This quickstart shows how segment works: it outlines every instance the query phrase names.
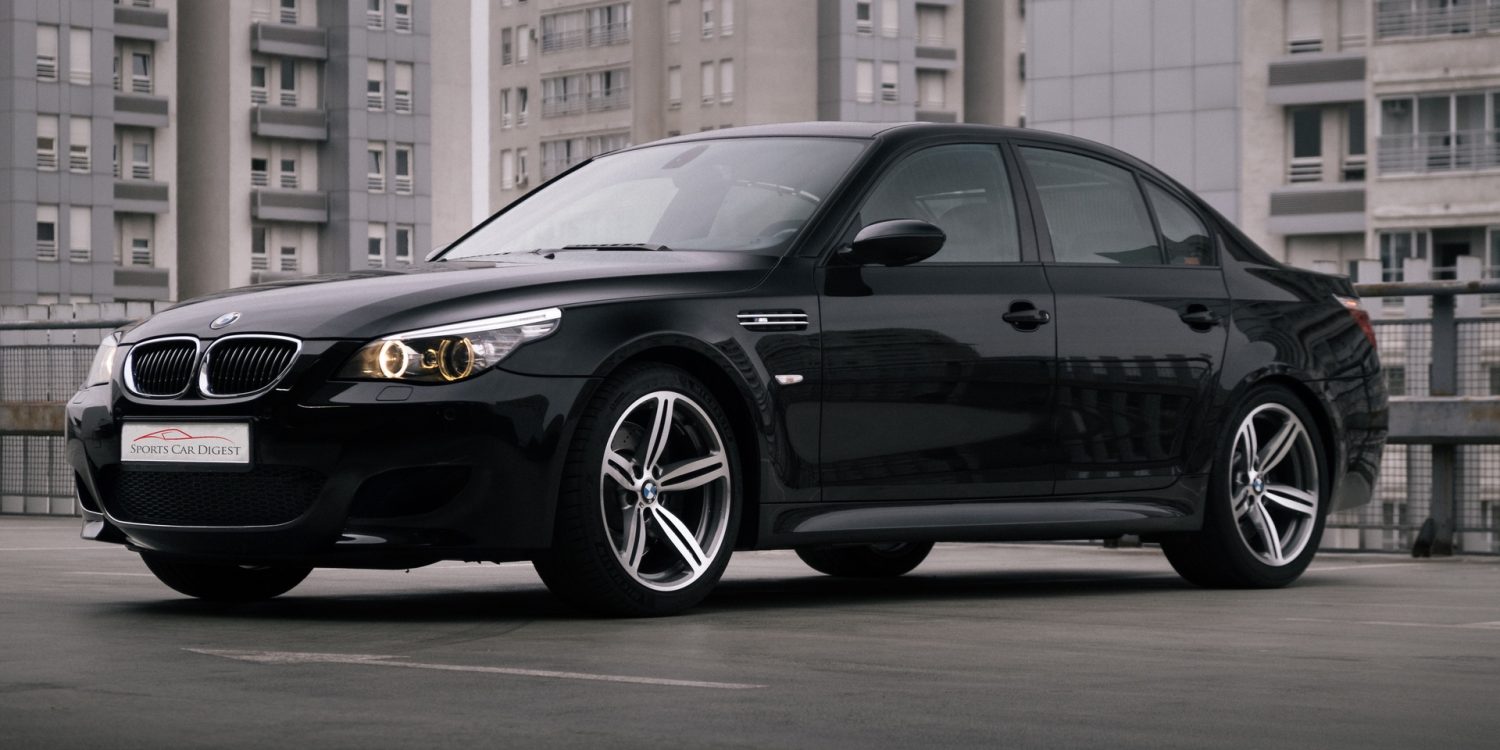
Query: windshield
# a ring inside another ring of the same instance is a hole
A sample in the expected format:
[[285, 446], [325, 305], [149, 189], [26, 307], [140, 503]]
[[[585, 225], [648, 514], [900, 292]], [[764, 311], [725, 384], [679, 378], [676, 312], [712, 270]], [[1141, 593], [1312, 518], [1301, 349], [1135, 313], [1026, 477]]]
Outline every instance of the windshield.
[[441, 258], [449, 260], [577, 246], [630, 245], [662, 246], [673, 249], [776, 253], [784, 250], [864, 148], [865, 141], [827, 138], [747, 138], [663, 144], [601, 157], [532, 194], [451, 247]]

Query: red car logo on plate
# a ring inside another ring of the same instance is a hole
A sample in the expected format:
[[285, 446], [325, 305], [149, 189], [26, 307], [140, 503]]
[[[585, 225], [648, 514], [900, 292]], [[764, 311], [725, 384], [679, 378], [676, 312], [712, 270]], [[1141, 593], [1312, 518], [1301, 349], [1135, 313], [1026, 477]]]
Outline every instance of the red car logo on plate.
[[131, 442], [137, 442], [147, 439], [155, 439], [167, 441], [214, 439], [229, 441], [229, 439], [221, 436], [194, 436], [178, 428], [168, 428], [145, 434], [136, 438]]

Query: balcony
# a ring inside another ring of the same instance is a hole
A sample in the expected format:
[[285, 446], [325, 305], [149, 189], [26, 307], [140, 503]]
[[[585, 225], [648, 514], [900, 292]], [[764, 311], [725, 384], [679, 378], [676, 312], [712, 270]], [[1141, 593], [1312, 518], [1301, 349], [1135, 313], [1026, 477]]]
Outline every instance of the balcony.
[[326, 141], [328, 137], [328, 120], [327, 111], [320, 109], [288, 108], [259, 106], [252, 109], [251, 128], [253, 134], [264, 137], [299, 140]]
[[319, 191], [254, 189], [251, 194], [252, 208], [252, 217], [259, 220], [307, 223], [326, 223], [328, 219], [328, 201], [326, 193]]
[[1380, 135], [1377, 140], [1377, 163], [1381, 174], [1453, 172], [1500, 168], [1500, 129], [1435, 133]]
[[252, 25], [252, 50], [263, 54], [322, 60], [326, 60], [328, 56], [327, 33], [321, 28], [257, 22]]
[[127, 213], [164, 214], [169, 212], [169, 187], [167, 183], [145, 180], [127, 180], [115, 179], [114, 184], [114, 209], [118, 212]]
[[1284, 235], [1303, 234], [1350, 233], [1365, 231], [1365, 186], [1361, 184], [1323, 184], [1288, 186], [1273, 191], [1270, 197], [1270, 214], [1267, 227], [1270, 232]]
[[[587, 101], [587, 111], [606, 111], [627, 108], [631, 105], [630, 93], [628, 88], [621, 87], [596, 94], [590, 94]], [[732, 100], [732, 94], [725, 94], [731, 98], [725, 102]]]
[[1485, 4], [1481, 2], [1443, 7], [1422, 7], [1425, 3], [1414, 6], [1405, 0], [1380, 0], [1376, 3], [1375, 32], [1377, 40], [1428, 38], [1478, 34], [1500, 30], [1500, 4]]
[[129, 126], [156, 128], [163, 128], [169, 126], [169, 103], [166, 97], [152, 95], [122, 92], [116, 92], [114, 96], [115, 124]]
[[578, 93], [563, 96], [545, 97], [542, 103], [542, 117], [552, 117], [580, 113], [585, 111], [586, 106], [584, 94]]
[[169, 12], [163, 9], [135, 7], [116, 5], [114, 9], [114, 33], [116, 37], [152, 41], [167, 41], [169, 37]]
[[171, 298], [169, 291], [170, 273], [168, 269], [145, 266], [115, 266], [114, 271], [114, 284], [116, 296], [123, 299], [141, 299], [164, 300]]
[[1356, 54], [1300, 55], [1279, 60], [1269, 65], [1267, 99], [1272, 104], [1291, 105], [1362, 101], [1365, 97], [1366, 59], [1363, 53]]

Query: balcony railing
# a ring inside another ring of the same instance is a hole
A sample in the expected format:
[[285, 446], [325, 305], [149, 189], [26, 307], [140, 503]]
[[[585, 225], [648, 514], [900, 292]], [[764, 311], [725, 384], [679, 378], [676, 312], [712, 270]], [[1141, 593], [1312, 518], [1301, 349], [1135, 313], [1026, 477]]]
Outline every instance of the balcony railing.
[[57, 251], [57, 245], [55, 240], [44, 241], [39, 239], [36, 244], [37, 259], [46, 261], [57, 260], [58, 256]]
[[603, 46], [626, 43], [630, 37], [628, 23], [619, 22], [594, 26], [588, 28], [587, 45], [592, 46]]
[[[588, 96], [587, 107], [589, 111], [605, 111], [625, 108], [630, 106], [629, 88], [620, 87]], [[733, 94], [725, 94], [729, 97]]]
[[566, 31], [546, 32], [541, 35], [541, 48], [543, 53], [551, 53], [584, 46], [587, 36], [585, 29]]
[[543, 97], [542, 117], [550, 117], [580, 113], [586, 109], [585, 96], [581, 93], [562, 96]]
[[75, 247], [69, 249], [69, 260], [72, 262], [86, 263], [92, 260], [90, 248], [79, 248]]
[[153, 266], [153, 255], [149, 246], [144, 248], [140, 247], [132, 246], [131, 257], [131, 264], [137, 266]]
[[371, 111], [382, 111], [384, 108], [384, 96], [383, 92], [367, 92], [367, 109]]
[[1318, 53], [1323, 51], [1323, 44], [1321, 38], [1309, 38], [1305, 39], [1299, 39], [1289, 40], [1287, 46], [1287, 53], [1292, 54]]
[[399, 33], [410, 33], [413, 29], [413, 21], [411, 15], [405, 15], [397, 14], [394, 19], [394, 28]]
[[411, 92], [398, 90], [394, 93], [393, 100], [393, 111], [399, 114], [411, 114], [413, 111], [413, 98]]
[[139, 94], [153, 94], [153, 83], [151, 78], [145, 77], [132, 77], [132, 81], [131, 92]]
[[1382, 135], [1378, 139], [1378, 164], [1381, 173], [1417, 173], [1478, 170], [1500, 168], [1500, 129], [1494, 130], [1462, 131], [1442, 133]]
[[280, 8], [279, 19], [282, 24], [294, 25], [298, 23], [298, 11], [294, 8], [284, 8]]
[[55, 56], [48, 56], [38, 55], [36, 59], [36, 76], [39, 81], [56, 82], [58, 73], [57, 62]]
[[264, 105], [268, 103], [268, 91], [264, 88], [252, 88], [251, 93], [252, 105]]
[[385, 26], [384, 16], [382, 11], [368, 10], [366, 14], [367, 29], [379, 31], [384, 30]]
[[919, 46], [942, 47], [948, 46], [946, 35], [942, 33], [928, 33], [917, 35], [917, 43]]
[[84, 69], [70, 69], [69, 79], [71, 84], [78, 85], [88, 85], [92, 82], [91, 71]]
[[1500, 30], [1500, 3], [1475, 0], [1470, 4], [1441, 7], [1424, 7], [1426, 2], [1415, 6], [1406, 0], [1382, 0], [1376, 4], [1375, 33], [1378, 40], [1475, 34]]
[[299, 182], [298, 175], [294, 173], [284, 173], [280, 175], [279, 183], [281, 188], [286, 189], [295, 190], [299, 189]]
[[279, 101], [282, 107], [294, 107], [298, 106], [298, 96], [296, 91], [284, 91], [280, 92]]
[[385, 188], [385, 179], [383, 175], [367, 175], [367, 192], [378, 193], [384, 192]]
[[1288, 166], [1288, 183], [1316, 182], [1322, 180], [1322, 157], [1299, 157], [1291, 159]]
[[267, 187], [269, 183], [268, 172], [264, 171], [251, 171], [251, 179], [252, 187]]
[[134, 163], [131, 168], [131, 179], [136, 180], [153, 180], [153, 170], [151, 164]]
[[413, 193], [414, 184], [412, 176], [398, 176], [394, 177], [394, 191], [396, 194], [409, 195]]
[[69, 171], [77, 173], [88, 173], [91, 168], [91, 161], [90, 154], [86, 152], [69, 154]]
[[58, 167], [58, 160], [56, 151], [38, 151], [36, 155], [37, 169], [43, 171], [56, 171]]

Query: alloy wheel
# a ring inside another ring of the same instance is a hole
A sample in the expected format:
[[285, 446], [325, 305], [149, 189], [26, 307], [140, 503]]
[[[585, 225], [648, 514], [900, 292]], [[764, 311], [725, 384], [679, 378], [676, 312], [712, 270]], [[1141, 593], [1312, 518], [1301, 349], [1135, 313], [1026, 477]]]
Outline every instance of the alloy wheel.
[[1322, 505], [1316, 448], [1308, 431], [1299, 417], [1287, 407], [1277, 403], [1266, 403], [1252, 410], [1241, 423], [1234, 437], [1229, 474], [1231, 507], [1240, 539], [1259, 561], [1270, 566], [1284, 566], [1296, 560], [1311, 540]]
[[659, 390], [640, 397], [627, 408], [611, 431], [600, 467], [600, 501], [605, 529], [621, 566], [639, 584], [658, 591], [675, 591], [690, 585], [709, 569], [725, 542], [732, 504], [730, 464], [719, 432], [702, 407], [681, 392]]

